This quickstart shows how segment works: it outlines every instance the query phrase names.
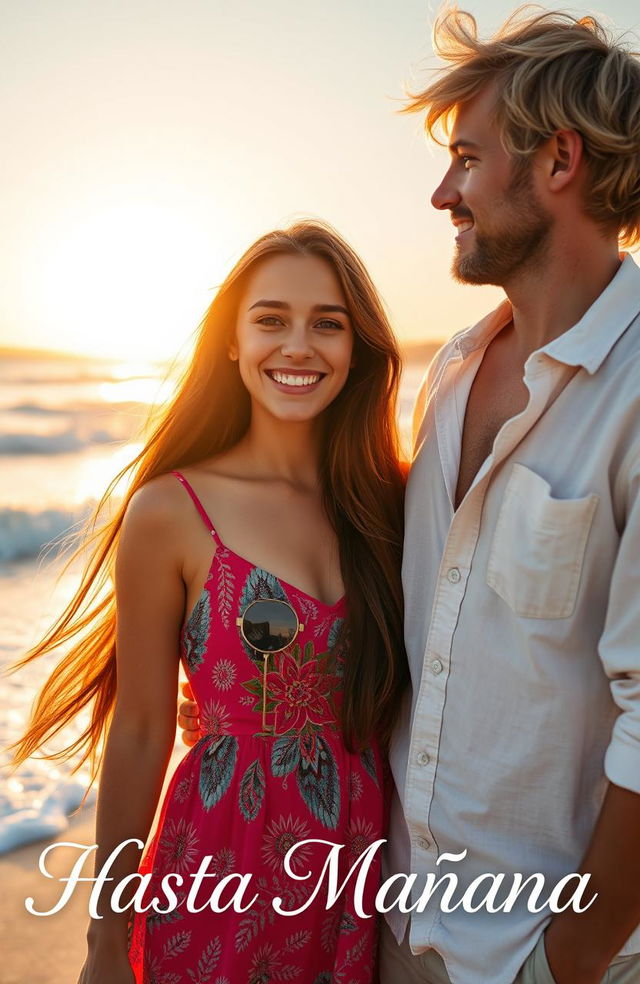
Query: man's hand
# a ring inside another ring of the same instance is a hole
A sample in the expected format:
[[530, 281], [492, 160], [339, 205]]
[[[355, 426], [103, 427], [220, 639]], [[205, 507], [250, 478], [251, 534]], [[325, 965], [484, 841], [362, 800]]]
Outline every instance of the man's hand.
[[186, 682], [181, 685], [182, 694], [185, 700], [179, 702], [178, 707], [178, 724], [182, 731], [182, 740], [184, 744], [190, 747], [195, 745], [202, 736], [200, 731], [199, 712], [199, 708], [195, 700], [190, 684]]
[[608, 965], [640, 922], [640, 851], [637, 834], [640, 827], [640, 794], [610, 784], [587, 852], [579, 871], [591, 875], [587, 900], [595, 893], [599, 897], [585, 912], [578, 914], [570, 908], [554, 916], [545, 934], [545, 950], [552, 974], [557, 984], [600, 984], [606, 973]]

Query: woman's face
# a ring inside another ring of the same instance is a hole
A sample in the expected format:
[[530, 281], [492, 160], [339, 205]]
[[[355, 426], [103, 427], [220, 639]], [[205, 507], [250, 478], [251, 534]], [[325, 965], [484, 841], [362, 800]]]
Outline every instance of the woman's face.
[[235, 340], [229, 352], [231, 358], [238, 360], [240, 375], [253, 401], [277, 419], [300, 422], [314, 419], [332, 402], [345, 385], [352, 362], [354, 338], [345, 298], [337, 276], [329, 262], [319, 257], [290, 254], [278, 254], [261, 261], [251, 276], [239, 303]]

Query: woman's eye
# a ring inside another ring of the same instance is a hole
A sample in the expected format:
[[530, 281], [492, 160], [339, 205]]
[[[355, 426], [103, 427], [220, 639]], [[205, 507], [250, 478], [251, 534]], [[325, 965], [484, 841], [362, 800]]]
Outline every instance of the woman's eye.
[[475, 160], [475, 158], [465, 155], [464, 154], [461, 158], [463, 165], [464, 169], [469, 170], [470, 168], [469, 166], [471, 162]]
[[342, 330], [343, 326], [341, 323], [330, 319], [323, 319], [316, 323], [315, 327], [325, 330]]
[[282, 320], [275, 316], [265, 316], [259, 319], [258, 319], [257, 323], [265, 327], [278, 327], [282, 325]]

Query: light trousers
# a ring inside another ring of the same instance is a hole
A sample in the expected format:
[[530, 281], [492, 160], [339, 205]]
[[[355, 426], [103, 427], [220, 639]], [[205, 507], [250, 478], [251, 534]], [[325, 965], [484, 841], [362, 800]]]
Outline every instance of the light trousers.
[[[408, 929], [402, 944], [398, 945], [384, 918], [380, 940], [380, 984], [451, 984], [443, 960], [435, 950], [431, 949], [417, 956], [411, 953], [408, 940]], [[549, 968], [544, 947], [544, 937], [540, 936], [538, 943], [521, 968], [513, 984], [556, 984]], [[601, 984], [640, 984], [640, 953], [616, 958], [610, 966]], [[486, 984], [492, 984], [489, 974], [486, 979]]]

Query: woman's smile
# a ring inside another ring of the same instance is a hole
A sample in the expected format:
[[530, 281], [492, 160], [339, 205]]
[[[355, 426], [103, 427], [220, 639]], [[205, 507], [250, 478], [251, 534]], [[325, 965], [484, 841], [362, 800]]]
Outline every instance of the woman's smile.
[[287, 368], [289, 369], [265, 369], [264, 373], [281, 392], [290, 393], [297, 396], [306, 394], [315, 391], [322, 380], [327, 374], [323, 372], [300, 369]]

